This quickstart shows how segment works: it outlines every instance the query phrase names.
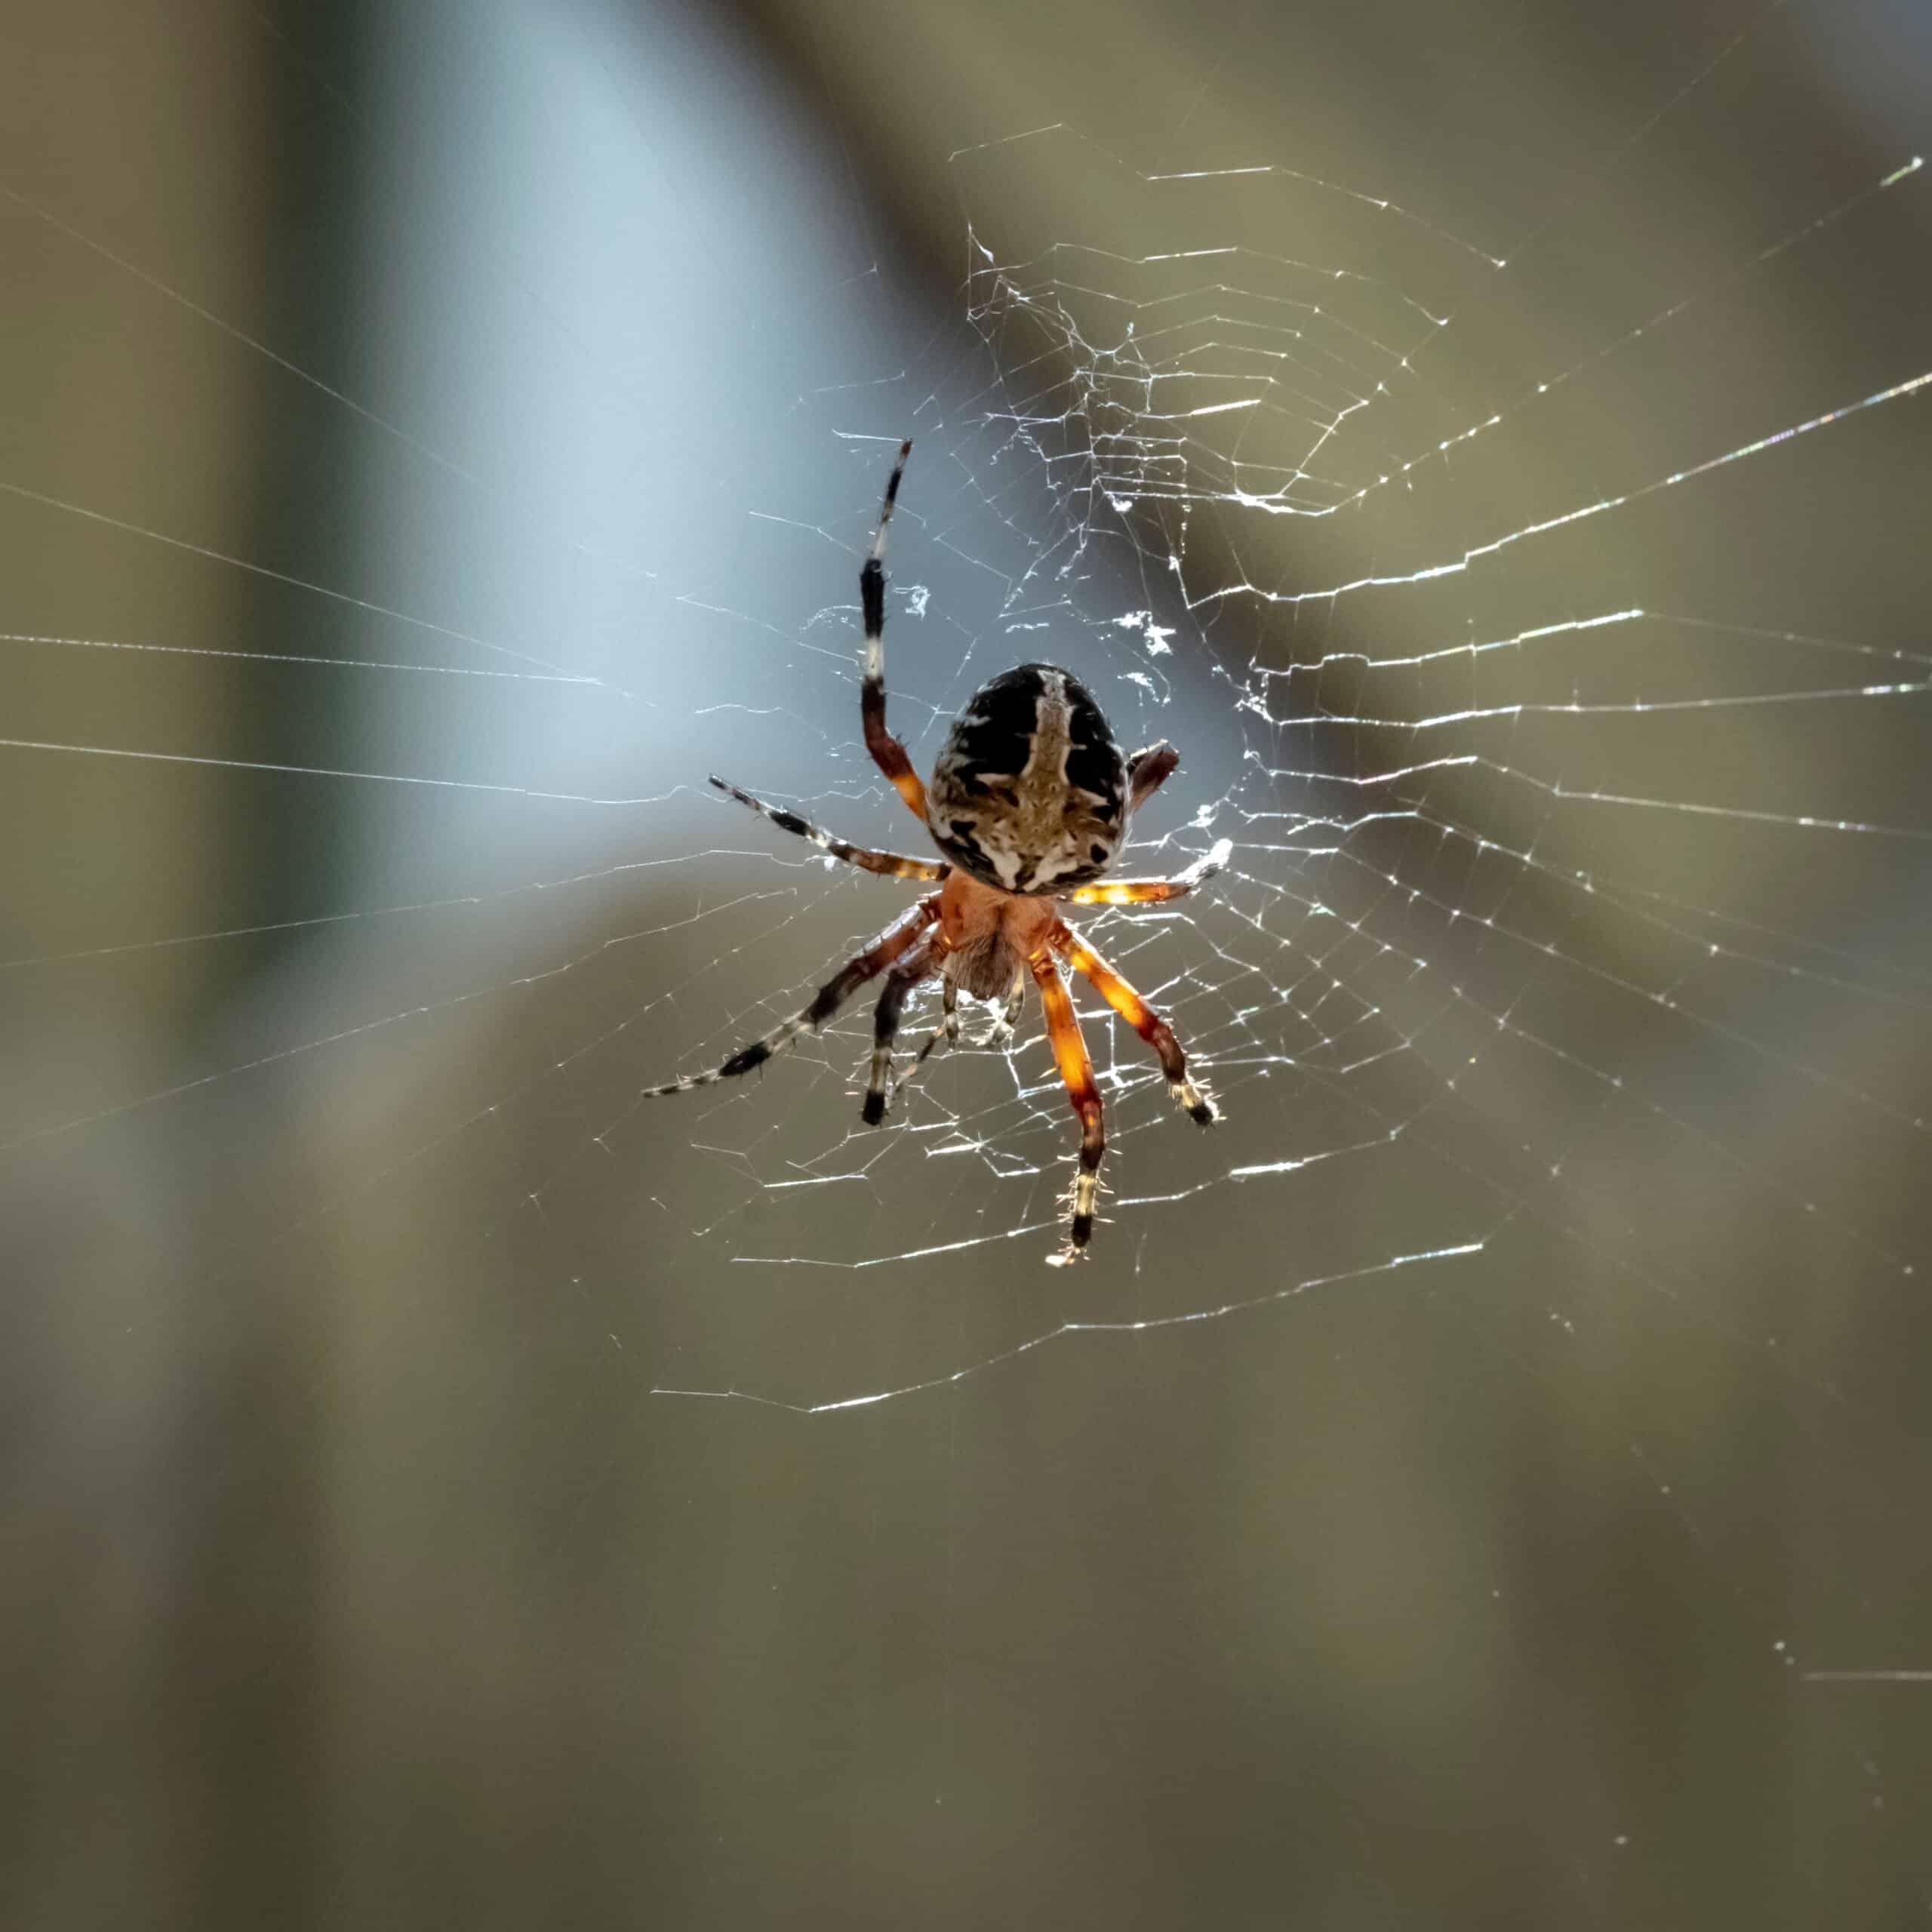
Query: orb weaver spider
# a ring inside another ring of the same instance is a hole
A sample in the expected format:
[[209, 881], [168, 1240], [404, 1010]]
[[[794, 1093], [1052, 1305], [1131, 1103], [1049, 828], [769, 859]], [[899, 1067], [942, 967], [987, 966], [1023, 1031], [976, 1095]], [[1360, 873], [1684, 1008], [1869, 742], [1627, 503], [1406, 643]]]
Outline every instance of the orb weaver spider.
[[913, 1060], [919, 1065], [940, 1040], [957, 1044], [958, 992], [1004, 1005], [989, 1044], [1010, 1036], [1030, 976], [1041, 1001], [1048, 1041], [1081, 1128], [1066, 1242], [1051, 1260], [1061, 1264], [1081, 1257], [1092, 1235], [1106, 1139], [1103, 1103], [1066, 985], [1062, 961], [1080, 974], [1157, 1055], [1174, 1098], [1202, 1126], [1217, 1119], [1214, 1102], [1189, 1076], [1186, 1055], [1167, 1022], [1060, 915], [1061, 904], [1130, 906], [1165, 903], [1189, 894], [1223, 868], [1232, 849], [1226, 839], [1174, 878], [1107, 881], [1103, 878], [1124, 843], [1130, 815], [1177, 768], [1180, 755], [1164, 740], [1124, 755], [1091, 691], [1068, 670], [1045, 663], [1020, 665], [983, 685], [954, 721], [927, 785], [887, 724], [883, 653], [885, 539], [912, 444], [901, 443], [860, 585], [865, 638], [860, 706], [865, 743], [872, 758], [945, 857], [940, 863], [855, 846], [713, 775], [714, 787], [834, 857], [869, 872], [936, 885], [827, 981], [804, 1011], [712, 1069], [645, 1090], [647, 1098], [686, 1091], [746, 1073], [828, 1023], [857, 988], [884, 974], [875, 1014], [875, 1043], [861, 1116], [868, 1125], [884, 1121], [891, 1090], [894, 1048], [908, 993], [934, 974], [943, 978], [943, 1020]]

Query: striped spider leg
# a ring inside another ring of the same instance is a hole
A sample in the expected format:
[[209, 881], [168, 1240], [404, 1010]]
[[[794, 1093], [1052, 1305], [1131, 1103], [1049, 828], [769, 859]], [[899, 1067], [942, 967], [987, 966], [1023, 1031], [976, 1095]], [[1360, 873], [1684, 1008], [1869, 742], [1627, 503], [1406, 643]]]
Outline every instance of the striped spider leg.
[[855, 846], [836, 837], [788, 810], [773, 805], [713, 774], [709, 781], [712, 786], [787, 832], [801, 837], [835, 858], [874, 874], [934, 883], [943, 882], [951, 868], [943, 863]]
[[[1049, 938], [1049, 950], [1030, 961], [1044, 1009], [1049, 1042], [1082, 1129], [1067, 1244], [1053, 1259], [1062, 1265], [1081, 1257], [1091, 1238], [1100, 1190], [1099, 1171], [1106, 1145], [1104, 1110], [1085, 1044], [1059, 965], [1063, 958], [1155, 1052], [1174, 1100], [1197, 1124], [1209, 1126], [1219, 1117], [1214, 1102], [1188, 1074], [1186, 1054], [1168, 1023], [1091, 946], [1062, 921], [1056, 921]], [[1232, 849], [1223, 840], [1203, 858], [1172, 879], [1096, 883], [1068, 896], [1074, 903], [1131, 905], [1161, 903], [1184, 896], [1223, 868]]]
[[1072, 1198], [1071, 1219], [1066, 1243], [1051, 1260], [1058, 1266], [1081, 1258], [1091, 1238], [1098, 1198], [1100, 1168], [1106, 1146], [1104, 1111], [1090, 1057], [1065, 981], [1059, 958], [1052, 950], [1044, 950], [1029, 963], [1043, 1005], [1048, 1044], [1081, 1125], [1081, 1138]]
[[865, 742], [872, 758], [923, 826], [928, 823], [928, 801], [924, 783], [912, 764], [903, 744], [887, 729], [883, 647], [885, 601], [885, 580], [883, 558], [886, 535], [912, 444], [903, 441], [887, 487], [872, 549], [861, 571], [860, 586], [865, 643], [862, 671], [861, 709]]
[[1080, 936], [1062, 925], [1055, 946], [1115, 1012], [1134, 1029], [1157, 1055], [1174, 1098], [1198, 1124], [1209, 1125], [1217, 1118], [1215, 1106], [1187, 1075], [1186, 1056], [1168, 1022]]
[[895, 964], [921, 940], [939, 915], [939, 894], [922, 897], [821, 986], [814, 998], [805, 1008], [769, 1034], [733, 1053], [717, 1068], [643, 1090], [643, 1097], [657, 1097], [690, 1091], [746, 1073], [786, 1050], [801, 1036], [817, 1034], [857, 988]]
[[1044, 1011], [1049, 1044], [1082, 1130], [1066, 1241], [1052, 1260], [1062, 1266], [1081, 1258], [1091, 1240], [1100, 1192], [1100, 1169], [1106, 1146], [1104, 1110], [1088, 1053], [1060, 967], [1063, 957], [1155, 1049], [1175, 1100], [1197, 1124], [1207, 1127], [1219, 1118], [1214, 1102], [1189, 1077], [1185, 1054], [1170, 1027], [1138, 992], [1076, 934], [1061, 923], [1054, 933], [1050, 951], [1030, 962]]
[[[906, 997], [913, 987], [940, 969], [946, 949], [943, 933], [930, 933], [913, 947], [889, 973], [875, 1010], [875, 1042], [867, 1088], [862, 1106], [862, 1118], [867, 1125], [878, 1125], [884, 1118], [892, 1086], [892, 1054]], [[948, 1000], [957, 998], [949, 977], [946, 989]]]

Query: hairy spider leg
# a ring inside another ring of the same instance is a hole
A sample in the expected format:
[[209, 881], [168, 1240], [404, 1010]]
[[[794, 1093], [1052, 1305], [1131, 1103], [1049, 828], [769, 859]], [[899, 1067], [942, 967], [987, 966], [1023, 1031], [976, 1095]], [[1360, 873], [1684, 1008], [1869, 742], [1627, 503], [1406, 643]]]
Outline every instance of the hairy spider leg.
[[928, 934], [891, 969], [875, 1011], [875, 1044], [867, 1088], [862, 1106], [862, 1118], [868, 1125], [878, 1125], [885, 1116], [891, 1091], [892, 1053], [906, 998], [912, 987], [938, 970], [946, 949], [942, 934]]
[[949, 972], [944, 977], [942, 996], [942, 1019], [918, 1048], [906, 1077], [922, 1064], [943, 1040], [949, 1048], [956, 1047], [960, 1033], [958, 1013], [958, 990], [957, 982]]
[[1232, 842], [1225, 839], [1217, 842], [1211, 851], [1171, 879], [1143, 879], [1098, 881], [1076, 889], [1066, 896], [1071, 903], [1121, 906], [1163, 903], [1184, 897], [1223, 870], [1232, 854]]
[[947, 863], [859, 847], [839, 839], [786, 809], [774, 806], [713, 774], [709, 782], [715, 787], [767, 819], [780, 829], [803, 838], [834, 857], [873, 874], [934, 883], [942, 883], [952, 869]]
[[1130, 814], [1165, 781], [1180, 765], [1180, 753], [1164, 740], [1132, 753], [1128, 761], [1128, 808]]
[[1136, 1031], [1158, 1056], [1173, 1097], [1194, 1121], [1205, 1127], [1218, 1118], [1214, 1102], [1187, 1076], [1186, 1055], [1168, 1023], [1078, 935], [1062, 925], [1054, 942], [1112, 1009]]
[[1023, 971], [1017, 971], [1001, 1012], [988, 1033], [984, 1044], [1003, 1045], [1012, 1035], [1023, 1008], [1026, 983]]
[[[958, 1045], [961, 1029], [958, 1014], [958, 985], [949, 972], [943, 983], [942, 1020], [921, 1043], [906, 1077], [908, 1080], [943, 1041], [950, 1048]], [[1023, 968], [1017, 971], [1001, 1009], [980, 1044], [989, 1048], [1003, 1047], [1012, 1036], [1024, 1001], [1026, 976]]]
[[1057, 956], [1044, 949], [1029, 962], [1044, 1011], [1047, 1032], [1055, 1061], [1081, 1126], [1081, 1140], [1072, 1198], [1072, 1214], [1066, 1243], [1051, 1260], [1060, 1266], [1081, 1258], [1091, 1238], [1099, 1192], [1099, 1171], [1106, 1145], [1103, 1109], [1088, 1051]]
[[883, 651], [885, 580], [882, 558], [887, 531], [912, 444], [909, 439], [903, 442], [888, 485], [872, 551], [862, 568], [860, 582], [865, 641], [860, 701], [865, 741], [872, 758], [923, 826], [928, 820], [924, 784], [912, 764], [903, 746], [887, 728]]
[[689, 1075], [643, 1091], [642, 1097], [656, 1097], [688, 1091], [744, 1074], [785, 1051], [802, 1035], [817, 1034], [858, 987], [893, 964], [915, 944], [938, 916], [939, 898], [936, 893], [920, 900], [821, 987], [811, 1004], [768, 1035], [738, 1050], [715, 1069]]

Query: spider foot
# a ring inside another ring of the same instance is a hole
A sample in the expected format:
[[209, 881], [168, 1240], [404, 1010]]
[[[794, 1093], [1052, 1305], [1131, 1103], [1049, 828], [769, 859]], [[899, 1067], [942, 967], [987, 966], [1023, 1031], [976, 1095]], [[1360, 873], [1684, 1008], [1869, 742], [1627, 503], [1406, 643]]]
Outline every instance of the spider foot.
[[1170, 1090], [1177, 1102], [1194, 1121], [1203, 1127], [1215, 1124], [1220, 1117], [1219, 1107], [1213, 1096], [1195, 1086], [1192, 1081], [1184, 1079], [1170, 1081]]
[[896, 1066], [889, 1066], [879, 1078], [879, 1084], [868, 1089], [862, 1105], [862, 1121], [868, 1126], [879, 1126], [893, 1113], [903, 1092], [917, 1084], [918, 1076], [928, 1053], [939, 1035], [936, 1033], [900, 1074]]
[[1095, 1167], [1083, 1164], [1076, 1172], [1067, 1198], [1070, 1216], [1066, 1240], [1060, 1251], [1047, 1257], [1049, 1266], [1065, 1266], [1084, 1259], [1094, 1226], [1100, 1195], [1105, 1191]]

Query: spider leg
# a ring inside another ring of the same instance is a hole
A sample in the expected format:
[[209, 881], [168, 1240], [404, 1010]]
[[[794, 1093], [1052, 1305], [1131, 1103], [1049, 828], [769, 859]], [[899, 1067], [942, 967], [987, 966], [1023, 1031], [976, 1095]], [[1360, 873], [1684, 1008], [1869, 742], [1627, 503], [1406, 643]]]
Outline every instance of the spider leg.
[[1170, 1027], [1131, 984], [1113, 970], [1078, 936], [1062, 924], [1052, 942], [1066, 952], [1073, 967], [1086, 977], [1109, 1006], [1133, 1027], [1158, 1055], [1173, 1097], [1196, 1122], [1204, 1126], [1217, 1119], [1216, 1107], [1187, 1075], [1186, 1055]]
[[1137, 808], [1170, 777], [1180, 764], [1180, 754], [1164, 740], [1132, 753], [1128, 762], [1129, 796], [1128, 803], [1130, 812]]
[[[928, 1035], [918, 1051], [906, 1077], [909, 1080], [943, 1041], [949, 1048], [958, 1046], [961, 1029], [958, 1014], [958, 984], [949, 974], [944, 984], [943, 1021]], [[1023, 968], [1016, 971], [1011, 989], [1001, 1011], [980, 1044], [986, 1048], [1002, 1048], [1011, 1039], [1023, 1004], [1026, 977]]]
[[1044, 1011], [1048, 1035], [1060, 1075], [1066, 1086], [1082, 1131], [1067, 1241], [1051, 1260], [1063, 1266], [1081, 1257], [1091, 1238], [1099, 1191], [1099, 1171], [1106, 1144], [1103, 1110], [1088, 1051], [1057, 957], [1044, 949], [1029, 963]]
[[822, 986], [811, 1004], [765, 1037], [739, 1049], [716, 1069], [643, 1090], [642, 1097], [655, 1097], [688, 1091], [746, 1073], [791, 1046], [801, 1035], [817, 1033], [857, 988], [891, 965], [913, 946], [938, 915], [939, 894], [923, 897]]
[[871, 553], [862, 568], [860, 580], [865, 642], [861, 693], [862, 716], [866, 745], [875, 762], [923, 825], [927, 821], [927, 801], [924, 783], [912, 765], [903, 743], [887, 729], [883, 652], [885, 580], [882, 561], [885, 537], [912, 443], [903, 441], [886, 489], [881, 515]]
[[1232, 842], [1224, 839], [1217, 842], [1210, 852], [1171, 879], [1103, 881], [1078, 888], [1066, 895], [1070, 903], [1078, 904], [1131, 905], [1162, 903], [1184, 897], [1221, 871], [1232, 854]]
[[938, 969], [943, 953], [934, 935], [928, 935], [918, 943], [891, 970], [879, 997], [875, 1013], [875, 1044], [867, 1088], [862, 1108], [862, 1118], [868, 1125], [878, 1125], [885, 1117], [891, 1083], [892, 1048], [897, 1034], [904, 1000], [912, 988]]
[[787, 832], [801, 836], [831, 856], [872, 873], [934, 883], [942, 882], [952, 869], [947, 864], [855, 846], [838, 838], [788, 810], [772, 805], [713, 774], [709, 780], [712, 785]]
[[1016, 971], [1012, 985], [1001, 1012], [989, 1030], [983, 1044], [989, 1047], [1002, 1046], [1011, 1038], [1023, 1004], [1026, 980], [1023, 971]]
[[943, 1039], [949, 1048], [957, 1046], [959, 1034], [958, 1011], [958, 990], [957, 983], [949, 973], [943, 981], [942, 1020], [919, 1048], [906, 1077], [924, 1062]]
[[[958, 1012], [958, 985], [949, 973], [944, 983], [942, 1021], [928, 1036], [918, 1051], [905, 1078], [908, 1081], [943, 1041], [950, 1048], [958, 1046], [961, 1030]], [[1011, 1035], [1023, 995], [1025, 977], [1023, 970], [1016, 973], [1013, 993], [1010, 997], [1003, 1019], [997, 1022], [981, 1044], [989, 1046], [1001, 1043]]]

